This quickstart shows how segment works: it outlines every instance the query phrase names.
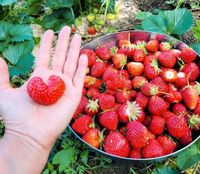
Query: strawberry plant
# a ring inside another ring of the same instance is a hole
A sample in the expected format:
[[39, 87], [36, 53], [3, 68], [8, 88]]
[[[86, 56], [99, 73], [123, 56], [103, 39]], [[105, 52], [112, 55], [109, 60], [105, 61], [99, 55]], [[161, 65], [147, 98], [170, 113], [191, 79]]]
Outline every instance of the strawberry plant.
[[0, 55], [8, 62], [9, 66], [10, 76], [12, 77], [18, 75], [23, 75], [29, 72], [33, 64], [34, 57], [31, 53], [34, 47], [33, 37], [32, 35], [32, 31], [30, 27], [25, 25], [15, 25], [5, 22], [0, 22], [0, 44], [1, 42], [0, 49]]
[[139, 29], [142, 29], [148, 31], [157, 32], [174, 36], [178, 37], [186, 32], [191, 28], [193, 24], [193, 20], [192, 13], [190, 12], [186, 9], [177, 9], [170, 11], [171, 10], [164, 11], [160, 11], [159, 14], [155, 15], [147, 13], [144, 13], [140, 15], [137, 15], [138, 18], [142, 20], [142, 23], [140, 27], [139, 25]]

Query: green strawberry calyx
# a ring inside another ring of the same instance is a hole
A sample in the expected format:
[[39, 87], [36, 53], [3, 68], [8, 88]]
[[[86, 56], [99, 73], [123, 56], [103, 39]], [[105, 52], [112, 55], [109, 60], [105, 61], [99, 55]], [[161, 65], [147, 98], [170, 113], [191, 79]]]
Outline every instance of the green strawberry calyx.
[[154, 68], [155, 72], [160, 73], [161, 72], [161, 68], [160, 70], [157, 59], [153, 59], [151, 63], [151, 66]]
[[189, 125], [193, 130], [193, 128], [198, 129], [199, 129], [200, 122], [200, 118], [199, 118], [198, 114], [192, 114], [189, 118]]
[[88, 102], [87, 107], [91, 113], [92, 112], [98, 111], [99, 106], [98, 101], [98, 99], [94, 100], [96, 101], [92, 100], [89, 100], [89, 104]]
[[127, 103], [128, 107], [126, 111], [127, 113], [128, 116], [129, 114], [129, 119], [130, 121], [133, 120], [135, 121], [140, 116], [141, 112], [141, 108], [138, 103], [137, 104], [135, 100], [134, 102], [127, 101]]

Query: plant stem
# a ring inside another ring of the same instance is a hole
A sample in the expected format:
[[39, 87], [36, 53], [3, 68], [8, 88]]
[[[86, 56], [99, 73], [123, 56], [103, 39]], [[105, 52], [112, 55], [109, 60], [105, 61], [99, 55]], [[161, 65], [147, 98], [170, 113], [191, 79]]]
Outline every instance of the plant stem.
[[80, 10], [80, 15], [83, 16], [83, 14], [81, 2], [82, 1], [78, 0], [78, 2]]

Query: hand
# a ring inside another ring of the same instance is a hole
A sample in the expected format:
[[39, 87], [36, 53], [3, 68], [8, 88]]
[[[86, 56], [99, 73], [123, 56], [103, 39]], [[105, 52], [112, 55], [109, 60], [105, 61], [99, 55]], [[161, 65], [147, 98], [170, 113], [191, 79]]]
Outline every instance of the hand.
[[41, 44], [39, 55], [35, 62], [35, 70], [31, 77], [37, 76], [41, 77], [45, 82], [50, 75], [58, 75], [64, 80], [66, 87], [64, 94], [58, 101], [58, 102], [50, 106], [46, 106], [35, 103], [29, 96], [27, 92], [27, 82], [22, 87], [14, 89], [9, 86], [9, 79], [8, 68], [4, 60], [0, 58], [0, 72], [1, 76], [0, 81], [0, 114], [2, 117], [5, 124], [5, 134], [3, 138], [10, 137], [9, 140], [15, 137], [26, 144], [30, 144], [35, 149], [41, 152], [43, 149], [49, 152], [57, 138], [64, 130], [70, 121], [80, 101], [87, 65], [87, 57], [83, 55], [79, 57], [81, 42], [80, 36], [75, 34], [69, 47], [69, 51], [67, 52], [69, 43], [70, 29], [69, 27], [65, 27], [59, 32], [58, 40], [54, 55], [51, 61], [50, 56], [53, 39], [53, 31], [49, 30], [44, 33]]

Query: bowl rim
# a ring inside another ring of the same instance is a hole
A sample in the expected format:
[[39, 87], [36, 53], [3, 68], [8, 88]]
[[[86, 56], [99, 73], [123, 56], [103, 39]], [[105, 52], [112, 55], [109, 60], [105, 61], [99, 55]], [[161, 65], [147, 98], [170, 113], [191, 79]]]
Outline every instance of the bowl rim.
[[[123, 157], [111, 154], [108, 153], [100, 149], [94, 147], [89, 144], [80, 137], [72, 128], [69, 123], [69, 125], [67, 126], [70, 130], [75, 136], [77, 138], [82, 142], [84, 143], [90, 148], [94, 151], [98, 151], [97, 152], [106, 156], [109, 156], [110, 158], [114, 158], [127, 161], [135, 161], [140, 162], [138, 161], [144, 162], [161, 161], [171, 157], [177, 156], [176, 155], [190, 147], [199, 140], [200, 140], [200, 135], [195, 138], [191, 143], [180, 149], [174, 152], [163, 156], [152, 158], [135, 158]], [[173, 41], [176, 41], [176, 44], [179, 43], [183, 44], [185, 47], [189, 47], [186, 43], [166, 34], [161, 33], [157, 32], [154, 32], [142, 30], [124, 30], [116, 32], [106, 34], [94, 39], [81, 47], [81, 50], [96, 42], [97, 40], [101, 40], [105, 38], [106, 37], [122, 33], [139, 32], [144, 32], [157, 35], [157, 34], [166, 36], [167, 40], [169, 39]], [[193, 49], [199, 57], [200, 57], [200, 55]]]

